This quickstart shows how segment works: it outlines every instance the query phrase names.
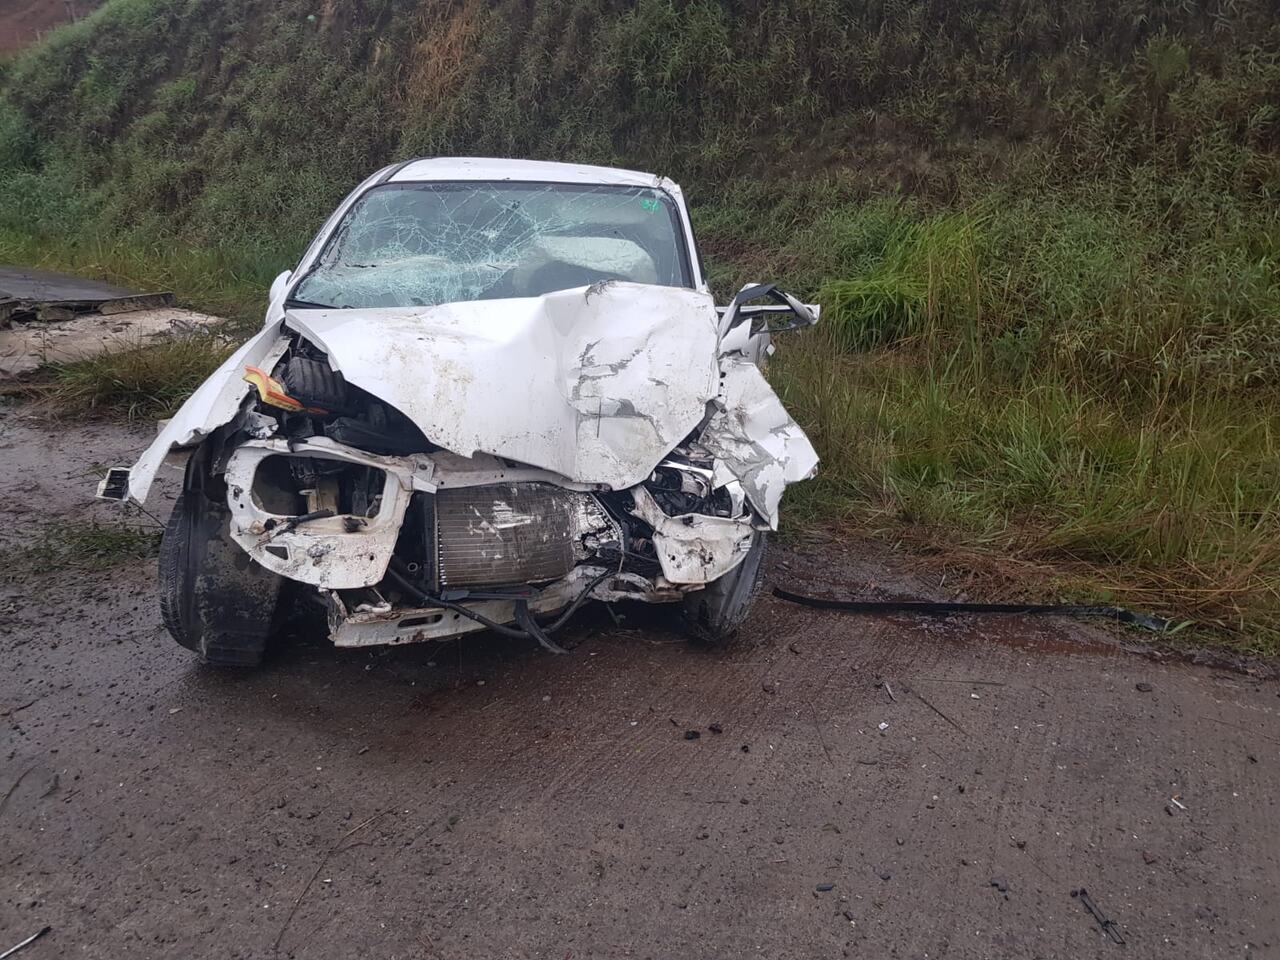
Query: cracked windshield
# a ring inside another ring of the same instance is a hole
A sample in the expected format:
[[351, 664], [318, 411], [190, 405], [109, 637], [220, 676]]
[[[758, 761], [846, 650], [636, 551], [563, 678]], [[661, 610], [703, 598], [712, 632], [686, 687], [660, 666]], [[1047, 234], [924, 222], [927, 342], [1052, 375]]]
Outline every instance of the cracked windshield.
[[691, 286], [675, 205], [663, 191], [638, 187], [498, 182], [442, 182], [386, 185], [372, 189], [351, 208], [315, 266], [293, 292], [294, 301], [334, 307], [410, 307], [471, 300], [531, 297], [608, 279], [669, 286]]

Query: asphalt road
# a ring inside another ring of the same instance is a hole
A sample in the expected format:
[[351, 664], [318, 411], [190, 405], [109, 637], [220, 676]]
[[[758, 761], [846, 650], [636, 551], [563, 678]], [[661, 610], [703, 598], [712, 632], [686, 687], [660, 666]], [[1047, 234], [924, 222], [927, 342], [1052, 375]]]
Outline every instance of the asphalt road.
[[[1280, 955], [1280, 862], [1276, 802], [1280, 779], [1280, 684], [1244, 674], [1131, 655], [1098, 629], [1021, 618], [932, 621], [842, 616], [763, 600], [736, 648], [719, 654], [688, 646], [653, 613], [628, 609], [619, 628], [599, 610], [575, 621], [566, 657], [496, 638], [386, 651], [336, 652], [317, 640], [294, 645], [256, 674], [205, 671], [162, 634], [150, 563], [101, 573], [24, 576], [10, 562], [9, 582], [0, 586], [0, 797], [0, 951], [49, 924], [53, 931], [20, 953], [21, 960], [61, 957], [698, 958], [1243, 957]], [[110, 507], [86, 503], [101, 464], [129, 461], [146, 434], [107, 427], [47, 429], [0, 414], [0, 547], [11, 551], [48, 524], [105, 517]], [[860, 544], [775, 551], [771, 577], [824, 590], [920, 589], [907, 559]], [[1126, 944], [1113, 945], [1071, 890], [1084, 887]]]
[[97, 281], [65, 274], [31, 268], [0, 265], [0, 300], [7, 298], [48, 301], [92, 301], [114, 299], [138, 295], [136, 291]]

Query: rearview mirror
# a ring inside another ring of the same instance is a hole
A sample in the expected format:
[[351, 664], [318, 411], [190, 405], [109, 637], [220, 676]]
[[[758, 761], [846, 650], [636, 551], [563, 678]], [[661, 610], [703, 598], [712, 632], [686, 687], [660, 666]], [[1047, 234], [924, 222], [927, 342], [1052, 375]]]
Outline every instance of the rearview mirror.
[[274, 303], [282, 296], [287, 289], [292, 277], [292, 271], [286, 270], [278, 275], [273, 281], [270, 287], [269, 294], [269, 302]]
[[[750, 332], [752, 336], [762, 332], [781, 333], [813, 325], [819, 320], [820, 306], [804, 304], [772, 283], [745, 285], [722, 312], [719, 327], [719, 334], [722, 339], [730, 331], [741, 323], [751, 323]], [[772, 300], [772, 303], [750, 303], [754, 300]]]

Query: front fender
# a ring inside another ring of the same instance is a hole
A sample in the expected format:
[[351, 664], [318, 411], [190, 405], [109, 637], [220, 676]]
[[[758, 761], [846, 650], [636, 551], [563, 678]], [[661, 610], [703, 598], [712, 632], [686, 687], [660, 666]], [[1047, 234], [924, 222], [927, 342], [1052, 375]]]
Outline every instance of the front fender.
[[266, 327], [235, 351], [189, 398], [161, 430], [130, 470], [128, 496], [139, 503], [145, 503], [158, 470], [171, 450], [192, 446], [236, 417], [246, 396], [252, 388], [242, 377], [245, 366], [252, 365], [271, 370], [286, 350], [289, 340], [278, 323]]

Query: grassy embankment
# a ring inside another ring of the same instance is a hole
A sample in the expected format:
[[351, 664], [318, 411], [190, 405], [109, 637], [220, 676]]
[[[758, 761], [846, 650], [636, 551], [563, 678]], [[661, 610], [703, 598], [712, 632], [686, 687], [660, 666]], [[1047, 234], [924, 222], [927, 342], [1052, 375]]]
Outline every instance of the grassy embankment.
[[775, 279], [824, 303], [825, 325], [784, 344], [772, 378], [825, 457], [821, 478], [794, 490], [789, 519], [932, 542], [952, 568], [1010, 572], [1030, 590], [1107, 597], [1198, 619], [1241, 648], [1275, 652], [1280, 633], [1280, 36], [1268, 3], [1077, 2], [1046, 11], [1041, 4], [895, 3], [614, 4], [578, 0], [553, 13], [513, 3], [355, 4], [341, 11], [296, 3], [111, 0], [101, 12], [4, 67], [0, 105], [0, 259], [73, 267], [148, 286], [172, 286], [194, 303], [252, 322], [269, 278], [287, 266], [335, 199], [373, 167], [394, 157], [431, 153], [530, 155], [659, 168], [685, 183], [720, 292], [750, 278]]

